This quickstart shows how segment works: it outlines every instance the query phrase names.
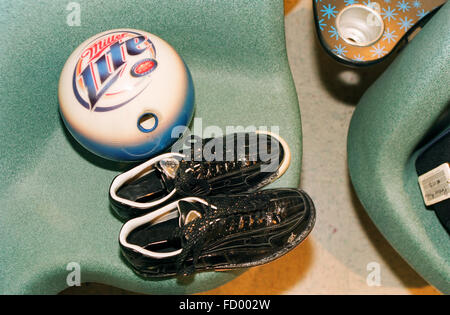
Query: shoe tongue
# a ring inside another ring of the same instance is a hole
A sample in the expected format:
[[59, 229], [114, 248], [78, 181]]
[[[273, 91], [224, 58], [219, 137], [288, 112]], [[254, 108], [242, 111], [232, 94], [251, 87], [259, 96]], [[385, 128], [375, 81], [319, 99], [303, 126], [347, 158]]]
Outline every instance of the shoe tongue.
[[179, 217], [179, 226], [181, 227], [196, 219], [201, 218], [204, 216], [204, 209], [201, 204], [200, 202], [193, 202], [182, 200], [181, 199], [178, 203]]
[[172, 191], [175, 187], [175, 179], [177, 171], [179, 167], [179, 162], [177, 159], [173, 158], [169, 158], [159, 161], [156, 165], [156, 169], [160, 172], [162, 181], [163, 181], [165, 187], [168, 191]]
[[179, 162], [177, 159], [173, 158], [169, 158], [161, 160], [157, 165], [156, 165], [159, 171], [164, 174], [170, 179], [174, 179], [176, 175], [176, 173], [179, 167]]

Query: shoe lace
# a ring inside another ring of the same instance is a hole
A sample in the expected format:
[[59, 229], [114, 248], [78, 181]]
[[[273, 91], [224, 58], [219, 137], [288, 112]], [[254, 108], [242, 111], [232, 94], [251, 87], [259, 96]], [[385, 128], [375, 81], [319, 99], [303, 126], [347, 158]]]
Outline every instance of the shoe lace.
[[223, 176], [229, 175], [233, 172], [242, 170], [243, 167], [247, 167], [255, 165], [259, 162], [255, 161], [221, 161], [219, 162], [215, 161], [207, 162], [185, 161], [180, 167], [175, 185], [178, 191], [184, 193], [184, 194], [205, 195], [210, 192], [211, 186], [214, 182], [223, 179]]
[[[245, 200], [238, 198], [238, 200], [232, 201], [230, 200], [228, 206], [217, 208], [213, 207], [209, 203], [203, 218], [196, 219], [185, 225], [176, 229], [173, 236], [184, 240], [182, 251], [178, 257], [176, 262], [177, 274], [186, 276], [195, 272], [195, 267], [206, 243], [211, 238], [210, 235], [214, 232], [214, 239], [219, 239], [225, 236], [254, 227], [262, 225], [277, 224], [281, 220], [279, 216], [271, 212], [266, 211], [260, 207], [260, 202], [253, 200]], [[187, 259], [192, 256], [192, 263], [188, 264]]]
[[246, 161], [221, 161], [199, 162], [190, 162], [188, 167], [184, 172], [192, 172], [192, 177], [198, 179], [209, 179], [217, 177], [228, 174], [233, 171], [240, 170], [244, 167], [249, 167], [257, 164], [257, 161], [244, 160]]

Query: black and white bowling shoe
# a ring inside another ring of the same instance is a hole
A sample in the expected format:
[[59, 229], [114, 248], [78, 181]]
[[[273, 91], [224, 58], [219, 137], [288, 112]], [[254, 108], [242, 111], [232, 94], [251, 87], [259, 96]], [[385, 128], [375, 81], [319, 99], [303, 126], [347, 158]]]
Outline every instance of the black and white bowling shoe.
[[279, 178], [288, 168], [290, 161], [290, 151], [286, 142], [279, 136], [269, 132], [255, 131], [257, 132], [237, 133], [215, 138], [201, 139], [190, 137], [186, 149], [180, 151], [162, 154], [128, 171], [117, 176], [112, 182], [109, 193], [112, 207], [122, 219], [127, 220], [134, 217], [143, 215], [171, 201], [184, 197], [196, 197], [226, 194], [232, 194], [255, 191]]
[[155, 278], [190, 274], [197, 271], [218, 270], [225, 270], [250, 267], [270, 262], [285, 254], [301, 243], [311, 231], [315, 222], [315, 207], [309, 196], [301, 190], [285, 188], [286, 189], [271, 189], [231, 196], [187, 197], [171, 203], [146, 215], [131, 220], [125, 223], [120, 231], [119, 240], [122, 253], [135, 272], [144, 277]]

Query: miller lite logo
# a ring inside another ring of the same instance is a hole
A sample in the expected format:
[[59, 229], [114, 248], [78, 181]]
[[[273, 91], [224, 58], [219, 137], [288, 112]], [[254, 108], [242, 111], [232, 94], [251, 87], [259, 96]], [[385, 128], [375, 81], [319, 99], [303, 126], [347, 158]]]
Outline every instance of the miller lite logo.
[[73, 91], [78, 102], [87, 109], [91, 111], [102, 112], [113, 110], [125, 105], [140, 95], [151, 82], [151, 74], [157, 67], [155, 47], [147, 35], [131, 31], [114, 31], [93, 40], [82, 50], [73, 72]]

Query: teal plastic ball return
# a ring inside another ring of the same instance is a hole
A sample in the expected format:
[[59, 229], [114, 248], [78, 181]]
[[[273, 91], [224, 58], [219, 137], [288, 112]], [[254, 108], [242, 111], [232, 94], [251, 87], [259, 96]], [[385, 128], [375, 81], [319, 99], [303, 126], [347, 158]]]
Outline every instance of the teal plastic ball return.
[[351, 178], [359, 199], [376, 225], [390, 243], [411, 266], [427, 281], [445, 294], [450, 294], [450, 237], [434, 213], [426, 208], [420, 190], [415, 165], [416, 158], [420, 152], [420, 144], [433, 133], [437, 134], [448, 128], [448, 114], [450, 98], [450, 6], [446, 3], [428, 23], [365, 94], [360, 101], [352, 118], [348, 136], [348, 162]]

